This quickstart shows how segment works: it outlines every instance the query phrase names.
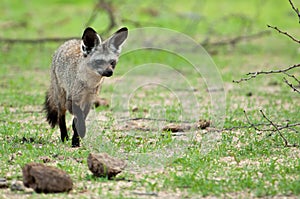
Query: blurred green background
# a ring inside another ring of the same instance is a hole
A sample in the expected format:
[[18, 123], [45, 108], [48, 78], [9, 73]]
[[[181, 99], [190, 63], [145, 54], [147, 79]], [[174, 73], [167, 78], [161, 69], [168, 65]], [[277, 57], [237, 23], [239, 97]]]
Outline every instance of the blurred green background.
[[[199, 43], [205, 45], [221, 74], [226, 92], [226, 113], [225, 128], [249, 125], [243, 111], [246, 110], [252, 122], [256, 124], [267, 121], [262, 118], [259, 109], [263, 109], [272, 120], [282, 124], [299, 122], [299, 96], [282, 81], [283, 75], [264, 76], [245, 83], [235, 84], [231, 81], [239, 79], [249, 72], [282, 68], [299, 63], [299, 44], [271, 29], [267, 28], [267, 24], [276, 26], [300, 39], [298, 18], [287, 0], [195, 0], [187, 1], [177, 0], [145, 1], [129, 0], [100, 1], [90, 0], [0, 0], [0, 175], [12, 179], [22, 179], [20, 167], [31, 161], [42, 162], [40, 156], [49, 156], [52, 160], [49, 164], [57, 165], [69, 173], [77, 186], [70, 197], [80, 197], [85, 194], [96, 194], [95, 198], [115, 198], [117, 194], [122, 198], [122, 194], [140, 189], [160, 193], [166, 191], [172, 193], [181, 190], [180, 199], [190, 194], [194, 196], [220, 195], [233, 198], [240, 194], [241, 198], [272, 196], [294, 196], [300, 194], [299, 177], [300, 172], [299, 147], [284, 147], [282, 139], [277, 133], [259, 132], [252, 128], [234, 129], [221, 132], [221, 141], [212, 143], [213, 150], [206, 154], [201, 153], [202, 138], [210, 134], [203, 130], [199, 130], [200, 141], [190, 148], [186, 156], [168, 164], [164, 171], [144, 175], [143, 171], [138, 174], [128, 171], [124, 173], [125, 179], [134, 180], [126, 182], [125, 188], [115, 191], [115, 186], [123, 186], [121, 181], [110, 181], [103, 179], [95, 179], [87, 172], [85, 158], [90, 151], [87, 146], [74, 150], [70, 148], [70, 143], [62, 144], [59, 140], [58, 129], [52, 130], [47, 123], [42, 108], [46, 90], [50, 82], [50, 73], [51, 57], [55, 50], [63, 41], [56, 42], [36, 43], [9, 42], [4, 39], [27, 39], [80, 37], [86, 26], [93, 26], [104, 39], [120, 27], [127, 26], [130, 30], [141, 27], [162, 27], [178, 31], [189, 36]], [[174, 56], [166, 52], [139, 51], [122, 57], [113, 77], [105, 80], [101, 92], [101, 97], [109, 99], [115, 82], [121, 75], [136, 65], [151, 62], [166, 63], [182, 72], [193, 85], [200, 89], [194, 92], [203, 107], [198, 119], [209, 119], [210, 97], [201, 78], [187, 67], [188, 63], [179, 56]], [[124, 155], [119, 151], [134, 151], [140, 147], [156, 146], [148, 140], [143, 140], [139, 137], [127, 136], [128, 131], [132, 132], [136, 129], [118, 130], [112, 120], [112, 111], [107, 107], [101, 107], [98, 115], [102, 117], [99, 121], [102, 134], [115, 144], [115, 155]], [[140, 111], [133, 113], [138, 117], [146, 115], [154, 101], [164, 102], [171, 101], [166, 91], [141, 90], [141, 94], [133, 100], [133, 105], [138, 105]], [[300, 136], [293, 130], [287, 129], [283, 132], [290, 143], [300, 144]], [[177, 114], [178, 103], [169, 105], [171, 117]], [[239, 37], [243, 38], [233, 45], [227, 42]], [[262, 35], [245, 39], [249, 36], [262, 32]], [[214, 42], [225, 41], [225, 45], [215, 45]], [[294, 0], [295, 6], [300, 7], [300, 0]], [[56, 159], [54, 153], [66, 158]], [[291, 73], [299, 76], [299, 70], [295, 70]], [[87, 188], [86, 183], [95, 185]], [[65, 198], [64, 194], [55, 196]], [[166, 147], [163, 141], [160, 146]], [[74, 158], [81, 158], [82, 162]], [[34, 195], [36, 199], [41, 195]], [[294, 129], [299, 131], [299, 126]]]

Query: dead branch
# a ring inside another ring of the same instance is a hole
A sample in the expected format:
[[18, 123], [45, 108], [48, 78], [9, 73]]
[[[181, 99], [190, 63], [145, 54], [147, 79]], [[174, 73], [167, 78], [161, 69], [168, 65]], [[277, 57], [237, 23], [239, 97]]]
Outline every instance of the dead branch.
[[[284, 146], [287, 147], [298, 147], [298, 145], [296, 144], [289, 144], [287, 140], [282, 133], [281, 130], [290, 129], [293, 127], [300, 126], [300, 123], [298, 123], [290, 124], [289, 122], [285, 125], [280, 125], [276, 124], [266, 116], [264, 112], [261, 110], [260, 109], [261, 116], [269, 122], [263, 125], [269, 126], [269, 125], [273, 126], [274, 129], [266, 128], [268, 129], [260, 129], [257, 124], [253, 124], [250, 120], [245, 110], [244, 111], [244, 112], [246, 119], [250, 126], [249, 127], [253, 128], [257, 131], [262, 132], [272, 132], [268, 135], [270, 136], [275, 132], [277, 132], [281, 138], [282, 138], [284, 142]], [[299, 132], [295, 129], [292, 129], [297, 133]], [[260, 124], [259, 126], [261, 126]]]
[[121, 118], [123, 119], [119, 121], [121, 122], [134, 121], [144, 120], [145, 121], [158, 121], [162, 122], [177, 123], [195, 123], [192, 121], [186, 121], [170, 120], [162, 118], [155, 118], [141, 117], [138, 117], [134, 118]]
[[296, 92], [300, 94], [300, 90], [299, 90], [291, 83], [285, 78], [283, 78], [283, 80], [288, 86], [292, 88], [294, 92]]
[[247, 41], [259, 38], [270, 34], [270, 31], [263, 31], [259, 32], [247, 35], [243, 35], [232, 38], [227, 39], [219, 41], [213, 42], [209, 42], [209, 39], [208, 39], [200, 44], [205, 47], [214, 46], [221, 46], [230, 45], [234, 46], [235, 45], [239, 42], [243, 41]]
[[265, 75], [274, 74], [278, 74], [280, 73], [287, 74], [285, 73], [293, 69], [300, 67], [300, 64], [296, 64], [294, 65], [284, 69], [275, 70], [267, 71], [263, 71], [251, 72], [245, 75], [249, 76], [245, 78], [241, 78], [240, 80], [233, 80], [234, 83], [239, 83], [245, 81], [247, 81], [251, 79], [255, 78], [260, 75], [264, 74]]
[[295, 76], [290, 74], [286, 72], [282, 72], [289, 77], [293, 78], [300, 86], [300, 80], [298, 80]]
[[10, 44], [21, 43], [33, 44], [50, 43], [57, 43], [66, 41], [72, 39], [78, 39], [80, 38], [72, 37], [68, 37], [64, 38], [45, 38], [29, 39], [20, 39], [4, 38], [0, 38], [0, 43], [6, 43]]
[[[225, 128], [217, 130], [219, 132], [226, 131], [230, 131], [238, 129], [246, 129], [253, 128], [257, 131], [262, 132], [270, 132], [270, 128], [265, 127], [271, 125], [268, 123], [257, 123], [255, 124], [250, 122], [249, 118], [247, 121], [250, 124], [248, 125], [238, 126], [228, 127], [230, 128]], [[278, 125], [278, 128], [279, 130], [288, 129], [295, 132], [296, 133], [298, 133], [298, 130], [292, 127], [295, 127], [300, 126], [300, 123], [294, 123], [292, 124], [288, 123], [285, 125]], [[257, 128], [260, 127], [262, 128]]]
[[299, 21], [300, 24], [300, 16], [299, 9], [295, 7], [292, 1], [293, 0], [289, 0], [290, 5], [291, 5], [293, 10], [294, 10], [298, 17]]
[[92, 12], [90, 17], [86, 24], [86, 27], [91, 25], [96, 18], [99, 11], [100, 10], [104, 10], [107, 14], [109, 18], [109, 23], [108, 27], [100, 34], [106, 34], [110, 31], [117, 25], [116, 22], [116, 18], [114, 14], [112, 3], [104, 0], [99, 0], [94, 7], [93, 12]]
[[275, 30], [281, 34], [285, 35], [295, 42], [298, 43], [300, 43], [300, 40], [297, 39], [291, 35], [287, 32], [281, 30], [277, 27], [275, 26], [267, 25], [268, 28], [271, 28]]
[[278, 133], [281, 138], [283, 139], [285, 147], [297, 147], [298, 145], [296, 144], [290, 145], [287, 140], [283, 135], [280, 130], [277, 126], [277, 125], [272, 122], [273, 121], [268, 118], [268, 116], [267, 118], [265, 114], [261, 109], [260, 112], [265, 119], [273, 126]]

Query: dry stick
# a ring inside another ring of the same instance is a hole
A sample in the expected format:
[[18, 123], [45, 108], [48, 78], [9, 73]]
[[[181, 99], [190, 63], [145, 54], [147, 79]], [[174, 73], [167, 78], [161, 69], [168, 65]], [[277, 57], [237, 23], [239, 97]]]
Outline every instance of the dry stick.
[[[300, 126], [300, 123], [290, 124], [288, 123], [284, 126], [278, 127], [280, 126], [276, 125], [268, 118], [267, 117], [261, 109], [260, 112], [265, 119], [274, 127], [279, 134], [281, 138], [282, 138], [284, 142], [284, 146], [287, 147], [295, 147], [299, 146], [297, 144], [289, 145], [287, 139], [282, 135], [283, 134], [279, 131], [283, 129], [288, 129], [293, 126]], [[250, 120], [245, 110], [244, 109], [244, 113], [248, 123], [250, 124], [250, 127], [252, 127], [257, 131], [270, 131], [274, 132], [274, 130], [270, 129], [260, 129], [256, 127], [259, 125], [254, 125]], [[294, 132], [295, 130], [297, 134], [297, 132], [295, 129]], [[270, 135], [272, 135], [271, 133]]]
[[296, 81], [297, 81], [297, 82], [300, 86], [300, 80], [293, 75], [290, 74], [286, 72], [284, 72], [284, 74], [292, 78]]
[[[258, 131], [267, 132], [271, 131], [273, 130], [267, 129], [260, 129], [256, 127], [263, 126], [271, 125], [268, 123], [262, 123], [254, 124], [250, 122], [250, 121], [248, 117], [247, 121], [250, 125], [241, 126], [237, 126], [229, 128], [225, 128], [222, 130], [231, 130], [245, 128], [253, 128]], [[298, 131], [297, 130], [292, 128], [293, 127], [300, 126], [300, 123], [292, 123], [294, 124], [289, 124], [282, 126], [278, 126], [278, 129], [281, 130], [285, 129], [289, 129], [296, 132], [297, 133]], [[245, 114], [246, 116], [246, 113]], [[246, 117], [247, 119], [247, 116]]]
[[287, 36], [294, 41], [298, 43], [300, 43], [300, 40], [297, 39], [291, 35], [287, 32], [285, 32], [281, 30], [275, 26], [267, 25], [268, 28], [271, 28], [277, 31], [281, 34], [283, 34]]
[[94, 8], [88, 20], [85, 25], [86, 27], [90, 26], [95, 19], [98, 13], [98, 5], [97, 3], [94, 7]]
[[258, 38], [266, 35], [270, 34], [270, 31], [263, 31], [249, 35], [239, 36], [232, 38], [220, 41], [212, 42], [204, 42], [200, 45], [207, 46], [219, 46], [230, 45], [234, 45], [239, 42], [241, 41], [245, 41]]
[[296, 144], [290, 145], [287, 140], [283, 135], [279, 129], [278, 129], [277, 125], [276, 125], [268, 118], [266, 116], [262, 110], [260, 110], [260, 112], [265, 119], [269, 122], [270, 122], [270, 123], [276, 130], [280, 136], [284, 141], [285, 147], [297, 147], [298, 145]]
[[63, 42], [72, 39], [78, 39], [80, 38], [72, 37], [68, 37], [64, 38], [46, 38], [30, 39], [16, 39], [4, 38], [0, 38], [0, 43], [6, 43], [10, 44], [19, 43], [38, 44], [42, 43], [59, 42]]
[[109, 26], [106, 28], [107, 29], [100, 34], [105, 34], [109, 32], [111, 30], [116, 26], [116, 19], [113, 10], [112, 5], [104, 0], [98, 0], [100, 1], [96, 4], [90, 17], [86, 24], [86, 26], [88, 26], [95, 20], [99, 9], [101, 9], [105, 10], [108, 15], [109, 19]]
[[[72, 39], [80, 39], [79, 37], [75, 37], [57, 38], [47, 38], [27, 39], [21, 39], [1, 38], [0, 36], [0, 43], [6, 43], [10, 44], [19, 43], [38, 44], [43, 43], [47, 43], [54, 42], [52, 43], [63, 42]], [[212, 46], [232, 45], [240, 41], [244, 40], [248, 40], [252, 39], [257, 38], [260, 36], [267, 34], [269, 32], [264, 31], [262, 32], [256, 33], [251, 35], [241, 36], [240, 36], [226, 40], [203, 44], [203, 45]], [[115, 18], [112, 12], [106, 11], [111, 14], [109, 14], [110, 21], [111, 21], [109, 26], [103, 33], [103, 34], [108, 32], [115, 26], [116, 26]], [[87, 25], [91, 24], [95, 18], [97, 14], [96, 13], [96, 7], [86, 24]], [[141, 26], [141, 24], [138, 25]]]
[[243, 110], [243, 111], [248, 123], [250, 124], [250, 127], [252, 127], [257, 131], [262, 131], [262, 130], [257, 128], [257, 125], [255, 125], [251, 122], [250, 121], [250, 120], [245, 110]]
[[283, 80], [288, 86], [292, 88], [294, 92], [296, 92], [300, 94], [300, 90], [297, 89], [292, 83], [288, 82], [289, 81], [285, 78], [283, 78]]
[[296, 13], [298, 17], [299, 21], [300, 24], [300, 14], [298, 8], [296, 8], [291, 0], [289, 0], [289, 2], [292, 7], [292, 8]]
[[185, 121], [187, 120], [183, 121], [171, 120], [160, 118], [150, 118], [142, 117], [139, 117], [135, 118], [120, 118], [123, 119], [119, 121], [121, 122], [134, 121], [142, 120], [151, 121], [158, 121], [165, 122], [176, 123], [174, 122], [181, 123], [194, 123], [191, 121]]
[[242, 78], [239, 80], [233, 80], [234, 83], [239, 83], [243, 81], [247, 81], [251, 79], [256, 78], [258, 75], [267, 74], [284, 73], [285, 73], [290, 70], [300, 67], [300, 64], [296, 64], [294, 65], [289, 67], [285, 69], [276, 70], [266, 71], [251, 72], [245, 75], [250, 76], [246, 78]]

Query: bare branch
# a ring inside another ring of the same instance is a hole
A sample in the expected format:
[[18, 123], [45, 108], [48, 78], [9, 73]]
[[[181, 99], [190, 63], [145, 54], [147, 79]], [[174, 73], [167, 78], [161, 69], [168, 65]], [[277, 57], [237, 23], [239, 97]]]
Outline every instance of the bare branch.
[[[271, 125], [268, 123], [255, 123], [257, 124], [252, 123], [248, 120], [249, 125], [237, 126], [230, 127], [228, 128], [224, 128], [220, 130], [217, 131], [229, 131], [237, 129], [253, 128], [258, 131], [264, 132], [268, 132], [271, 130], [269, 129], [259, 129], [258, 127], [262, 126], [262, 127]], [[285, 126], [280, 126], [279, 128], [280, 130], [285, 129], [290, 129], [296, 132], [299, 132], [295, 129], [291, 129], [293, 128], [291, 127], [300, 126], [300, 123], [296, 123], [294, 124], [290, 124], [287, 126], [283, 125]]]
[[241, 78], [240, 80], [233, 80], [234, 83], [239, 83], [245, 81], [247, 81], [251, 79], [255, 78], [259, 75], [263, 75], [262, 74], [266, 75], [271, 74], [286, 73], [286, 72], [296, 68], [300, 67], [300, 64], [295, 64], [295, 65], [288, 67], [288, 68], [276, 70], [266, 71], [251, 72], [245, 75], [249, 76], [245, 78]]
[[245, 110], [243, 111], [248, 123], [250, 124], [250, 127], [252, 127], [257, 131], [261, 131], [261, 129], [258, 129], [256, 124], [255, 126], [252, 122], [251, 123], [248, 116]]
[[283, 80], [287, 85], [293, 89], [293, 91], [294, 91], [300, 94], [300, 91], [292, 84], [285, 78], [283, 78]]
[[[285, 148], [286, 147], [297, 147], [298, 145], [296, 144], [290, 145], [287, 140], [283, 135], [281, 132], [281, 130], [287, 129], [291, 129], [291, 126], [292, 127], [300, 126], [300, 123], [297, 123], [291, 124], [288, 122], [284, 125], [278, 125], [273, 122], [273, 121], [268, 118], [262, 110], [260, 110], [260, 112], [264, 119], [265, 119], [269, 122], [268, 123], [258, 124], [253, 124], [250, 120], [245, 110], [244, 109], [244, 113], [248, 123], [250, 124], [249, 128], [253, 128], [257, 131], [263, 132], [261, 131], [267, 132], [271, 132], [270, 136], [271, 136], [273, 132], [278, 132], [279, 136], [283, 139]], [[271, 125], [275, 128], [273, 129], [268, 128], [266, 129], [261, 129], [257, 127], [260, 126], [265, 126], [263, 125], [267, 126]], [[296, 129], [292, 129], [293, 131], [298, 132]]]
[[68, 37], [64, 38], [45, 38], [29, 39], [18, 39], [4, 38], [0, 38], [0, 43], [6, 43], [10, 44], [21, 43], [35, 44], [46, 43], [54, 43], [63, 42], [72, 39], [78, 39], [80, 38], [72, 37]]
[[274, 124], [268, 117], [267, 118], [265, 114], [261, 109], [260, 112], [265, 119], [275, 128], [281, 138], [283, 139], [285, 147], [297, 147], [298, 145], [296, 144], [290, 145], [287, 140], [283, 135], [279, 129], [276, 124]]
[[300, 85], [300, 80], [293, 75], [290, 74], [286, 72], [283, 72], [284, 74], [292, 78]]
[[298, 43], [300, 43], [300, 40], [297, 39], [291, 35], [287, 32], [285, 32], [281, 30], [275, 26], [273, 26], [267, 25], [268, 28], [271, 28], [277, 31], [281, 34], [283, 34], [287, 36], [295, 42]]
[[300, 16], [299, 9], [295, 7], [292, 1], [293, 0], [289, 0], [290, 5], [291, 5], [293, 10], [294, 10], [298, 17], [299, 21], [300, 24]]
[[263, 31], [256, 33], [247, 35], [243, 35], [232, 38], [231, 38], [224, 40], [214, 42], [210, 42], [207, 40], [201, 43], [203, 44], [200, 44], [204, 46], [204, 47], [211, 46], [221, 46], [230, 45], [234, 46], [235, 45], [239, 42], [244, 41], [246, 41], [259, 38], [263, 36], [271, 34], [270, 33], [270, 31]]
[[109, 19], [109, 24], [105, 31], [100, 34], [105, 34], [109, 32], [111, 30], [116, 26], [116, 18], [114, 14], [113, 7], [111, 3], [107, 1], [103, 0], [99, 0], [96, 5], [95, 5], [92, 13], [89, 19], [86, 24], [86, 26], [90, 26], [96, 18], [97, 15], [100, 9], [104, 10], [108, 15]]

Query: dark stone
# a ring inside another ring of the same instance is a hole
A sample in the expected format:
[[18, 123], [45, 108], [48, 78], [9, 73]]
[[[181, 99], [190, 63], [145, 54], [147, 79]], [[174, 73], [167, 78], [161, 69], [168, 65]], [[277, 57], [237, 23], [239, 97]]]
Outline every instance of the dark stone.
[[112, 157], [105, 153], [98, 154], [94, 154], [90, 153], [87, 160], [89, 170], [97, 177], [108, 177], [110, 180], [113, 176], [114, 177], [119, 173], [126, 167], [126, 163], [122, 160]]
[[64, 171], [57, 168], [51, 166], [47, 166], [43, 164], [37, 163], [29, 163], [24, 166], [22, 170], [23, 174], [23, 184], [27, 187], [33, 188], [37, 193], [50, 193], [67, 192], [71, 190], [73, 186], [73, 183], [69, 175]]
[[201, 129], [205, 129], [210, 126], [210, 121], [204, 119], [200, 119], [197, 124], [197, 127]]

